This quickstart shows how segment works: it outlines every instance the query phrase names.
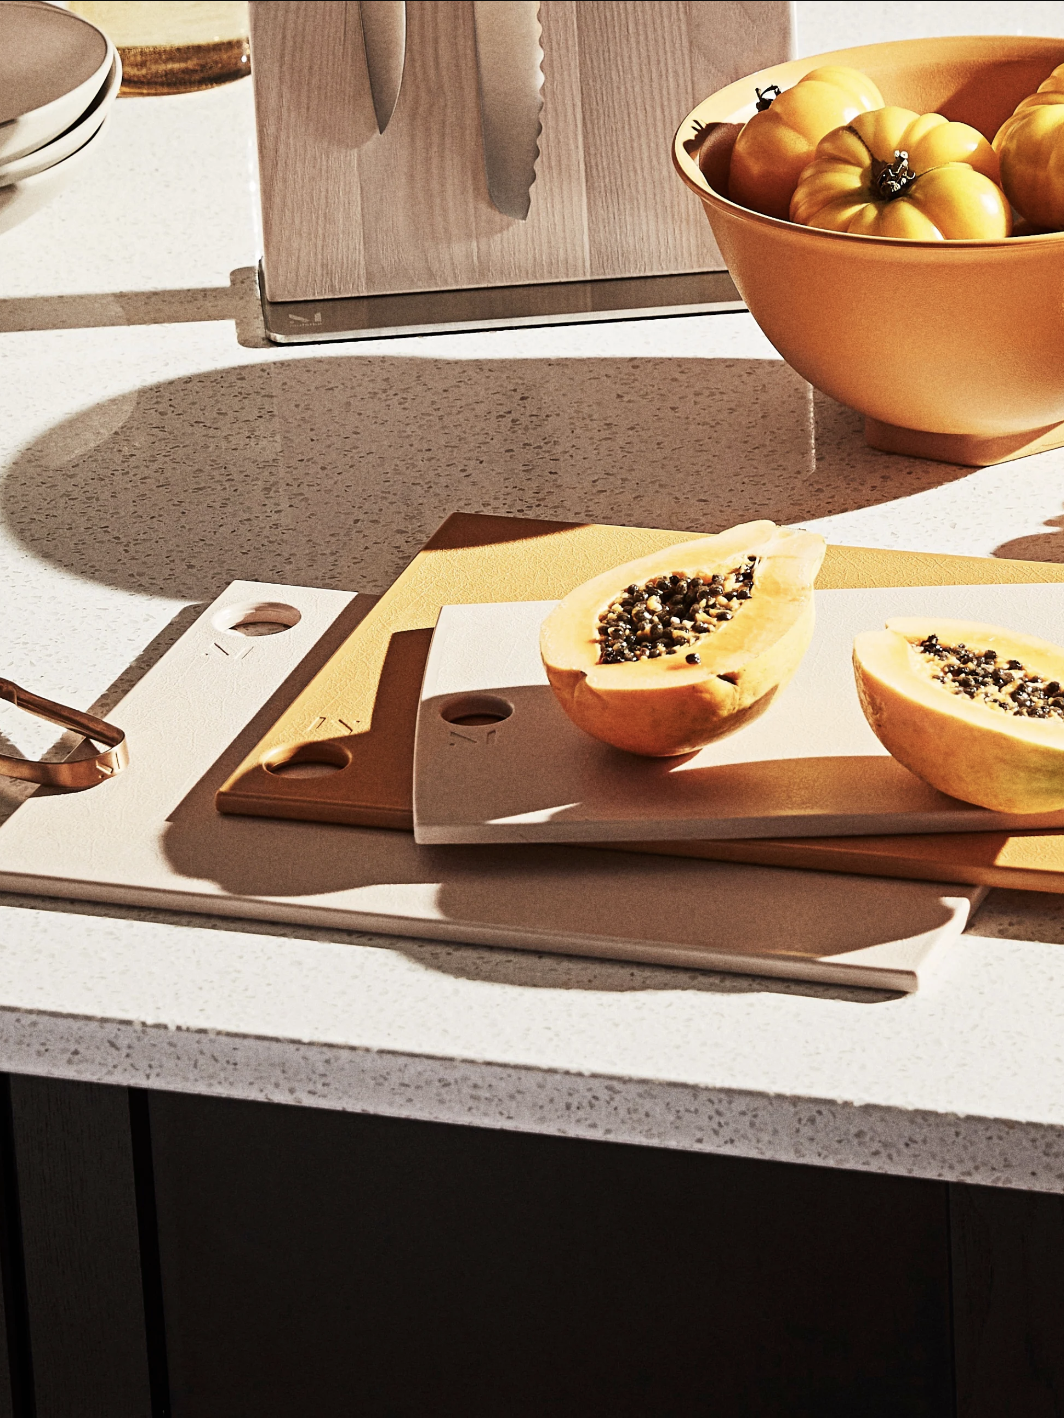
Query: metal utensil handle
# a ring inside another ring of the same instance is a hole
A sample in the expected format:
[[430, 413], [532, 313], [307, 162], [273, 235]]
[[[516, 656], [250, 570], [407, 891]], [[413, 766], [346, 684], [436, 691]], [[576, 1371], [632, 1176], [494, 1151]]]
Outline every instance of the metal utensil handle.
[[124, 732], [93, 715], [56, 703], [22, 688], [9, 680], [0, 677], [0, 698], [19, 709], [78, 733], [93, 741], [108, 746], [93, 757], [59, 763], [46, 763], [0, 755], [0, 775], [34, 783], [76, 790], [91, 787], [113, 776], [128, 764], [128, 754]]

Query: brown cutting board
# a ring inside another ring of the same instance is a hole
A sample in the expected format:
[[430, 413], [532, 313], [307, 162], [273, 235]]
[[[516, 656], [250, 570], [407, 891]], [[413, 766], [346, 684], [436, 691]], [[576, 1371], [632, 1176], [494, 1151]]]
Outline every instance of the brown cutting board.
[[[632, 558], [690, 539], [695, 533], [539, 521], [458, 513], [449, 517], [376, 606], [219, 790], [216, 801], [219, 812], [412, 830], [413, 749], [418, 696], [432, 630], [442, 605], [493, 601], [556, 599], [592, 576]], [[887, 876], [1064, 892], [1064, 833], [994, 833], [627, 844], [629, 850]], [[831, 545], [816, 585], [821, 589], [1064, 581], [1064, 566], [1049, 563], [911, 553]], [[270, 770], [293, 758], [345, 765], [325, 777], [303, 778]]]

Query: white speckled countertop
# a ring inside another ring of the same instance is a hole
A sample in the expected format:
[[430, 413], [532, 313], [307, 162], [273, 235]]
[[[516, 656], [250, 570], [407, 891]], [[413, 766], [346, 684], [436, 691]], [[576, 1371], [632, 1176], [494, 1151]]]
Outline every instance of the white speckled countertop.
[[[212, 599], [234, 577], [381, 591], [451, 509], [712, 529], [754, 515], [818, 527], [838, 542], [1062, 559], [1064, 451], [978, 472], [869, 452], [856, 417], [813, 392], [781, 362], [746, 315], [288, 349], [264, 346], [249, 274], [256, 257], [249, 83], [202, 94], [121, 102], [96, 165], [39, 215], [0, 240], [0, 666], [11, 677], [68, 702], [109, 706], [188, 624], [190, 606]], [[0, 913], [0, 1069], [1062, 1191], [1064, 1185], [1064, 898], [995, 892], [924, 992], [906, 997], [499, 951], [5, 898]], [[54, 735], [3, 707], [0, 738], [37, 755]]]

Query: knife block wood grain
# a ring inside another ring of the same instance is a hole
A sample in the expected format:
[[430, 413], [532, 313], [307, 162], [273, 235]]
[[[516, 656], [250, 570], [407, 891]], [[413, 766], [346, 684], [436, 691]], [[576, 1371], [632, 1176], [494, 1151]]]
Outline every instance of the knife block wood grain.
[[792, 46], [788, 3], [710, 3], [706, 0], [541, 0], [544, 82], [539, 162], [527, 221], [502, 216], [490, 201], [484, 169], [471, 0], [408, 0], [405, 74], [396, 109], [384, 134], [377, 132], [357, 3], [252, 0], [250, 14], [262, 198], [266, 295], [277, 301], [686, 272], [724, 267], [701, 212], [673, 174], [668, 151], [677, 124], [697, 101], [733, 79], [787, 57]]
[[[224, 784], [215, 803], [221, 812], [412, 829], [413, 750], [417, 703], [431, 632], [442, 605], [509, 599], [553, 599], [610, 566], [690, 538], [691, 533], [606, 526], [589, 526], [457, 513], [449, 517], [369, 615]], [[627, 850], [863, 874], [1064, 892], [1064, 833], [1025, 834], [983, 833], [870, 837], [625, 844]], [[937, 555], [830, 546], [817, 585], [822, 588], [980, 584], [1064, 581], [1064, 566], [1040, 562]], [[303, 746], [316, 744], [351, 755], [349, 767], [328, 777], [305, 780], [278, 775], [267, 768]]]

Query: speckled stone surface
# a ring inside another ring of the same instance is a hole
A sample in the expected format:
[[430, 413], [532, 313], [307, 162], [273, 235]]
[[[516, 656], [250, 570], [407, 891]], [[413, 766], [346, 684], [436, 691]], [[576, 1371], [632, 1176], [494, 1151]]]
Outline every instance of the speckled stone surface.
[[[276, 350], [263, 343], [249, 273], [257, 257], [249, 84], [197, 95], [121, 102], [94, 166], [47, 208], [0, 242], [0, 670], [66, 702], [108, 707], [187, 625], [191, 607], [214, 597], [234, 576], [381, 591], [451, 509], [712, 529], [754, 515], [817, 527], [839, 542], [1064, 559], [1064, 451], [978, 472], [868, 451], [856, 416], [808, 389], [742, 315]], [[392, 939], [13, 900], [0, 909], [0, 1068], [115, 1082], [1064, 1191], [1064, 898], [995, 892], [925, 992], [909, 998]], [[855, 41], [835, 20], [859, 7], [800, 5], [800, 44], [807, 51]], [[54, 747], [54, 731], [2, 706], [0, 739], [31, 755]], [[859, 6], [894, 34], [899, 12], [956, 11], [961, 6]], [[965, 6], [965, 28], [1002, 28], [979, 16]], [[5, 785], [0, 800], [10, 811], [21, 791]]]
[[1064, 36], [1064, 9], [1058, 0], [1027, 0], [1021, 5], [1002, 0], [965, 0], [965, 4], [949, 0], [861, 0], [857, 3], [847, 3], [843, 0], [799, 0], [795, 7], [798, 54], [811, 55], [833, 49], [892, 40], [950, 35], [1013, 34], [1044, 36]]
[[[43, 909], [13, 897], [0, 917], [0, 1037], [3, 1065], [16, 1071], [736, 1154], [1054, 1191], [1064, 1191], [1064, 1048], [1054, 1027], [1064, 1005], [1060, 944], [998, 939], [980, 932], [1018, 928], [1017, 902], [997, 903], [945, 961], [929, 988], [911, 997], [339, 933], [206, 927], [201, 919], [141, 912], [111, 918], [73, 906]], [[1038, 903], [1034, 915], [1041, 934], [1064, 941], [1064, 908]]]

